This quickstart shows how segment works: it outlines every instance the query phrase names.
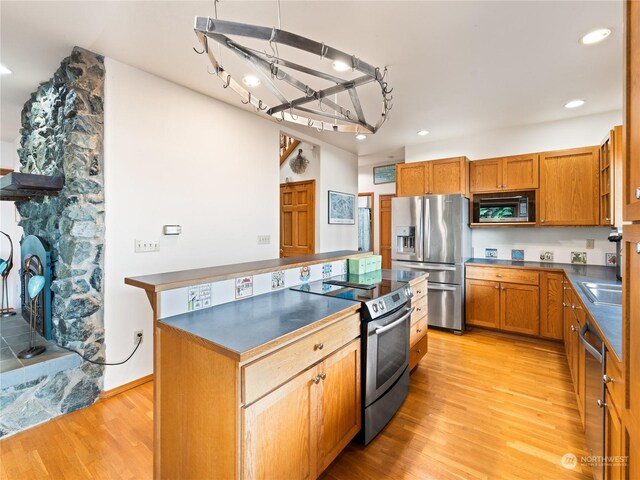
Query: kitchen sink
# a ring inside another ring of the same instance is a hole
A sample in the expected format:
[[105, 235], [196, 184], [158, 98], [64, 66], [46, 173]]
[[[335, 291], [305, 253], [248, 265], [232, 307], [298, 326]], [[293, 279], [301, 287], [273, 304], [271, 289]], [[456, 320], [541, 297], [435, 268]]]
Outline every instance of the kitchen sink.
[[622, 289], [621, 285], [603, 284], [588, 282], [578, 282], [581, 288], [593, 304], [598, 305], [608, 305], [621, 306], [622, 302]]

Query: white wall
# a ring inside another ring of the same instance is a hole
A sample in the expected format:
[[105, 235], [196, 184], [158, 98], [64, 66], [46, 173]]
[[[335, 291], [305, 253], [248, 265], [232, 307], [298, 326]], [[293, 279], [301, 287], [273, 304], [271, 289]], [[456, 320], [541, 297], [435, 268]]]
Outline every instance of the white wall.
[[[133, 331], [144, 330], [145, 340], [140, 351], [126, 365], [106, 367], [105, 389], [111, 389], [152, 372], [152, 340], [151, 310], [144, 291], [123, 284], [124, 277], [201, 267], [243, 262], [278, 257], [279, 239], [279, 184], [278, 141], [281, 125], [212, 99], [111, 59], [107, 57], [105, 93], [105, 184], [106, 206], [105, 297], [105, 336], [107, 359], [112, 362], [125, 358], [133, 348]], [[316, 140], [321, 151], [321, 179], [318, 198], [322, 203], [326, 222], [326, 194], [320, 196], [328, 188], [357, 193], [356, 156]], [[357, 226], [333, 229], [323, 225], [319, 251], [357, 247]], [[160, 253], [134, 253], [134, 239], [160, 239]], [[183, 234], [176, 237], [162, 237], [162, 224], [182, 224]], [[257, 245], [257, 235], [271, 234], [271, 245]], [[294, 134], [308, 142], [304, 135]]]
[[[13, 244], [13, 267], [7, 280], [7, 285], [9, 302], [9, 306], [13, 308], [19, 307], [20, 299], [19, 277], [20, 263], [20, 243], [23, 233], [23, 229], [17, 225], [18, 214], [14, 202], [4, 201], [0, 203], [0, 229], [11, 237]], [[9, 169], [18, 170], [19, 164], [17, 149], [19, 146], [19, 138], [12, 142], [0, 141], [0, 167]], [[1, 235], [0, 242], [0, 257], [6, 260], [9, 254], [10, 246], [7, 238]]]
[[[405, 150], [406, 162], [412, 162], [464, 155], [473, 160], [495, 157], [600, 144], [613, 126], [622, 123], [622, 111], [613, 111], [561, 121], [508, 128], [480, 133], [469, 137], [455, 138], [407, 146]], [[484, 257], [484, 248], [498, 248], [499, 259], [511, 259], [511, 249], [525, 248], [526, 260], [539, 260], [540, 250], [553, 250], [555, 255], [555, 261], [569, 263], [571, 251], [587, 251], [588, 264], [605, 264], [605, 252], [615, 253], [615, 245], [607, 241], [608, 228], [546, 228], [519, 228], [473, 229], [472, 242], [475, 257]], [[585, 239], [596, 239], [596, 250], [585, 250]]]
[[[361, 193], [373, 192], [374, 194], [373, 216], [374, 220], [374, 238], [373, 245], [374, 253], [379, 254], [380, 230], [380, 209], [379, 196], [385, 194], [395, 194], [396, 188], [396, 184], [395, 182], [377, 185], [373, 183], [373, 168], [377, 165], [360, 165], [358, 168], [358, 191]], [[389, 165], [389, 160], [381, 162]]]
[[613, 111], [599, 114], [552, 122], [513, 127], [479, 133], [471, 136], [447, 139], [405, 146], [405, 162], [412, 162], [459, 156], [466, 156], [472, 160], [495, 157], [600, 144], [608, 133], [611, 127], [622, 123], [622, 111]]

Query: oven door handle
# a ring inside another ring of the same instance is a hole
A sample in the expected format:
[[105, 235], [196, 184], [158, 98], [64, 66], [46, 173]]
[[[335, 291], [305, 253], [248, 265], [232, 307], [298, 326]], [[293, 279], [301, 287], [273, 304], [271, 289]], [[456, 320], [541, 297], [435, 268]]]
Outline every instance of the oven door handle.
[[411, 307], [411, 308], [407, 310], [408, 311], [397, 320], [393, 322], [382, 327], [377, 327], [374, 331], [376, 335], [380, 334], [392, 329], [393, 328], [399, 324], [403, 322], [414, 312], [415, 308], [416, 307]]
[[581, 328], [579, 332], [579, 338], [581, 342], [587, 351], [601, 364], [603, 359], [601, 351], [600, 352], [585, 339], [585, 334], [589, 329], [589, 325], [585, 322]]

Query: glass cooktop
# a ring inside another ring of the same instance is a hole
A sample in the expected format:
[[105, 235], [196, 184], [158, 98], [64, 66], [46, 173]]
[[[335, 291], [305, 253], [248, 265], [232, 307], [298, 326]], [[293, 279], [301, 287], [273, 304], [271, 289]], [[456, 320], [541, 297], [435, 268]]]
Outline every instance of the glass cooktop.
[[336, 297], [360, 302], [364, 302], [381, 297], [387, 294], [405, 287], [407, 283], [388, 278], [380, 272], [374, 272], [362, 275], [342, 275], [329, 278], [314, 282], [307, 283], [291, 288], [293, 290], [316, 294]]

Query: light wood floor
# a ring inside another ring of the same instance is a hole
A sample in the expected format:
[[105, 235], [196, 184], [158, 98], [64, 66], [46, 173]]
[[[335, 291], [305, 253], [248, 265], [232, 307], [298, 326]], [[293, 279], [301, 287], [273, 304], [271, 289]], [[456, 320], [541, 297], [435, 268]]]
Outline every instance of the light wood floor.
[[[323, 480], [352, 479], [404, 479], [415, 480], [461, 478], [484, 479], [590, 479], [590, 472], [579, 467], [572, 471], [562, 468], [559, 461], [564, 454], [586, 455], [583, 434], [564, 353], [560, 344], [543, 342], [476, 330], [459, 337], [448, 333], [430, 331], [429, 352], [412, 376], [410, 394], [400, 411], [383, 432], [366, 448], [352, 443], [323, 474]], [[152, 477], [152, 384], [148, 383], [83, 410], [69, 414], [0, 441], [0, 479], [143, 479]]]

